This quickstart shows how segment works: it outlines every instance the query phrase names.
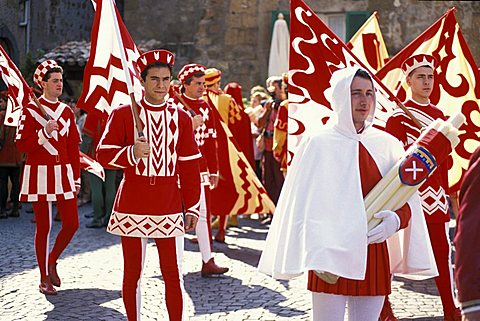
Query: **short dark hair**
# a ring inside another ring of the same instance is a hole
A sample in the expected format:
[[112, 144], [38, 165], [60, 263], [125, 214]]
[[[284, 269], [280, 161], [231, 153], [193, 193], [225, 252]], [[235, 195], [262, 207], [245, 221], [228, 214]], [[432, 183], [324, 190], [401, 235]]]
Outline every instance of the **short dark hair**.
[[368, 72], [366, 70], [362, 69], [358, 69], [354, 76], [354, 77], [358, 77], [362, 78], [367, 79], [373, 82], [372, 78]]
[[188, 85], [190, 85], [194, 77], [197, 78], [199, 78], [206, 75], [205, 74], [204, 72], [198, 72], [196, 73], [195, 73], [190, 77], [187, 79], [186, 79], [184, 83]]
[[42, 80], [43, 81], [47, 82], [49, 79], [52, 73], [61, 73], [63, 76], [63, 69], [59, 67], [54, 67], [47, 71]]
[[148, 70], [152, 68], [168, 68], [170, 72], [170, 75], [172, 75], [172, 67], [168, 64], [160, 62], [154, 62], [154, 63], [147, 65], [145, 69], [141, 72], [141, 77], [144, 82], [148, 73]]

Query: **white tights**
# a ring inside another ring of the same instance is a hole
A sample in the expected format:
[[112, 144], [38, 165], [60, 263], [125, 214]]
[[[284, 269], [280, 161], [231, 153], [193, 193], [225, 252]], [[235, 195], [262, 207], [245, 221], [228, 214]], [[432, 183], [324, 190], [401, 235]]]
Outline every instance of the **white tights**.
[[348, 311], [348, 321], [377, 321], [379, 317], [384, 301], [384, 296], [349, 296], [312, 292], [312, 321], [344, 321], [345, 309], [347, 305]]
[[201, 187], [200, 204], [200, 208], [199, 219], [195, 230], [203, 262], [208, 262], [211, 257], [211, 251], [210, 236], [208, 231], [207, 214], [206, 201], [204, 188], [206, 188], [203, 184]]

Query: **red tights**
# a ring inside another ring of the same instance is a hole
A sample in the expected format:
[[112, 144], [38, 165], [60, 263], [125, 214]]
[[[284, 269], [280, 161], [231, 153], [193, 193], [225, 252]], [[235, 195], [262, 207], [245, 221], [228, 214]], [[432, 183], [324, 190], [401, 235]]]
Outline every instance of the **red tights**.
[[[183, 296], [184, 290], [181, 269], [183, 250], [183, 236], [178, 237], [155, 239], [157, 251], [159, 256], [161, 272], [165, 283], [166, 299], [166, 303], [170, 321], [181, 321], [184, 311], [184, 301]], [[140, 319], [140, 301], [141, 295], [140, 282], [145, 254], [147, 239], [134, 237], [121, 237], [124, 260], [124, 270], [122, 294], [128, 320], [135, 321]]]
[[450, 247], [448, 238], [446, 228], [444, 223], [427, 223], [427, 226], [439, 275], [440, 276], [435, 277], [435, 282], [440, 295], [443, 307], [444, 313], [446, 315], [453, 312], [452, 311], [456, 309], [453, 297], [451, 275], [450, 252]]
[[41, 277], [42, 279], [48, 275], [48, 265], [55, 264], [57, 260], [63, 251], [68, 245], [79, 226], [78, 210], [76, 201], [76, 197], [72, 199], [60, 201], [57, 202], [57, 208], [60, 213], [62, 221], [62, 225], [56, 239], [52, 250], [48, 254], [50, 247], [49, 238], [52, 222], [52, 202], [36, 202], [32, 203], [36, 221], [36, 229], [34, 242], [37, 260], [39, 266]]

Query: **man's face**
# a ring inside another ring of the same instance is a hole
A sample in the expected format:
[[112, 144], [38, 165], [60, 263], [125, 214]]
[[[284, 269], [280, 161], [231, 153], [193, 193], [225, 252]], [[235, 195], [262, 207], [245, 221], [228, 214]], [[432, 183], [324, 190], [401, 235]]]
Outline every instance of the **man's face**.
[[218, 82], [214, 83], [210, 88], [214, 91], [218, 93], [219, 93], [223, 92], [221, 88], [221, 83], [219, 80]]
[[257, 96], [251, 96], [251, 98], [250, 102], [252, 107], [255, 107], [261, 104], [259, 103], [261, 102], [259, 97]]
[[281, 99], [283, 95], [283, 91], [281, 87], [281, 83], [277, 82], [274, 82], [273, 85], [275, 88], [275, 97], [279, 99]]
[[428, 67], [418, 67], [410, 73], [406, 80], [412, 91], [412, 95], [415, 100], [415, 97], [420, 97], [424, 99], [428, 99], [433, 90], [434, 78], [433, 72], [432, 68]]
[[153, 67], [148, 70], [145, 80], [141, 79], [141, 83], [145, 90], [145, 97], [147, 101], [153, 104], [163, 104], [165, 97], [168, 93], [171, 79], [171, 75], [170, 70], [166, 67]]
[[372, 82], [368, 79], [363, 78], [356, 76], [353, 80], [351, 86], [351, 99], [352, 117], [355, 128], [358, 130], [362, 128], [365, 122], [370, 113], [372, 107], [373, 109], [375, 96]]
[[59, 72], [54, 72], [52, 73], [51, 73], [48, 80], [46, 81], [41, 81], [41, 83], [44, 93], [46, 97], [55, 98], [57, 98], [61, 96], [63, 89], [63, 77], [61, 73]]
[[189, 97], [196, 99], [198, 99], [202, 97], [205, 89], [205, 76], [197, 77], [193, 76], [191, 81], [190, 84], [184, 84], [185, 90], [185, 94]]

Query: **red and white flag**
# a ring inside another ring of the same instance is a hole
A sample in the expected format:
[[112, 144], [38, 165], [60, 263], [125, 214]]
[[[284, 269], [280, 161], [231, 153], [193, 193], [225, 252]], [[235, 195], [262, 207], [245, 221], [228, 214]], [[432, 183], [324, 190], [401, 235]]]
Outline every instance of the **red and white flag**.
[[449, 171], [449, 182], [453, 191], [458, 189], [463, 175], [468, 167], [468, 162], [471, 154], [480, 144], [480, 124], [477, 119], [480, 112], [480, 92], [479, 88], [480, 76], [478, 68], [462, 34], [460, 27], [455, 18], [455, 9], [451, 9], [443, 16], [390, 60], [384, 67], [377, 72], [376, 76], [398, 96], [396, 97], [403, 101], [412, 96], [401, 68], [402, 62], [414, 54], [428, 54], [434, 56], [439, 63], [434, 73], [434, 88], [429, 100], [448, 116], [462, 112], [466, 118], [465, 124], [461, 127], [460, 142], [452, 153], [453, 165]]
[[30, 94], [31, 90], [21, 74], [17, 67], [10, 58], [2, 46], [0, 46], [0, 72], [3, 80], [8, 87], [8, 100], [5, 120], [4, 124], [10, 126], [17, 126], [21, 113], [22, 107], [28, 104], [30, 100]]
[[388, 60], [389, 56], [379, 25], [378, 18], [378, 13], [375, 11], [369, 18], [360, 28], [350, 40], [347, 45], [354, 55], [358, 57], [369, 69], [370, 72], [375, 72], [382, 68]]
[[[92, 27], [90, 56], [85, 68], [82, 92], [77, 103], [78, 107], [88, 112], [94, 109], [110, 114], [113, 109], [121, 105], [131, 103], [127, 81], [133, 85], [136, 99], [140, 100], [143, 91], [136, 68], [136, 60], [142, 54], [135, 44], [122, 20], [113, 0], [96, 0], [93, 4], [96, 10]], [[129, 78], [128, 81], [122, 62], [122, 50], [126, 60]], [[121, 40], [116, 36], [119, 31]]]
[[80, 168], [97, 176], [104, 181], [105, 181], [105, 175], [104, 168], [97, 161], [80, 151]]
[[[289, 84], [289, 93], [288, 97], [289, 103], [288, 138], [289, 162], [303, 136], [314, 132], [320, 127], [324, 125], [333, 114], [329, 101], [330, 81], [335, 71], [351, 66], [358, 66], [368, 71], [368, 69], [347, 47], [337, 35], [327, 27], [311, 8], [306, 5], [303, 0], [292, 0], [290, 17], [291, 21], [291, 34]], [[378, 127], [383, 128], [389, 115], [396, 106], [396, 97], [382, 84], [374, 78], [377, 100], [374, 123]]]

